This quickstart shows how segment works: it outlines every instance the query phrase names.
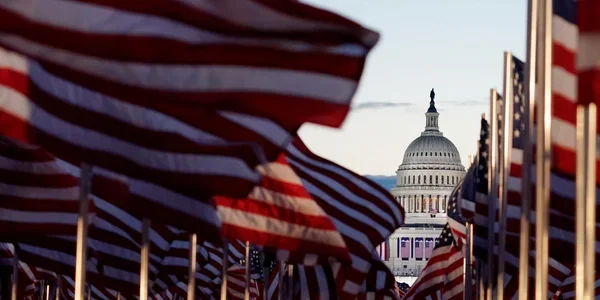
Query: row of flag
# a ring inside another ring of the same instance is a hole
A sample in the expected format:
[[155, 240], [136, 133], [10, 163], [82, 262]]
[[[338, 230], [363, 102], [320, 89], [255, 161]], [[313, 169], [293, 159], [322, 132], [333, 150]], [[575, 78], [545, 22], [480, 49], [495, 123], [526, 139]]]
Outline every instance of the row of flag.
[[379, 40], [379, 34], [337, 14], [295, 1], [230, 0], [216, 1], [104, 1], [30, 0], [0, 2], [0, 236], [4, 265], [13, 269], [11, 298], [86, 299], [399, 299], [401, 293], [392, 274], [374, 251], [404, 220], [404, 210], [387, 191], [360, 175], [311, 152], [296, 133], [305, 122], [339, 128], [348, 113], [368, 54]]
[[596, 269], [599, 263], [597, 241], [597, 217], [599, 168], [596, 145], [598, 131], [596, 109], [600, 93], [600, 0], [529, 0], [527, 61], [523, 62], [509, 52], [504, 56], [504, 82], [502, 95], [491, 89], [489, 118], [482, 117], [477, 154], [463, 181], [458, 185], [448, 205], [448, 223], [442, 232], [431, 258], [405, 299], [599, 299]]

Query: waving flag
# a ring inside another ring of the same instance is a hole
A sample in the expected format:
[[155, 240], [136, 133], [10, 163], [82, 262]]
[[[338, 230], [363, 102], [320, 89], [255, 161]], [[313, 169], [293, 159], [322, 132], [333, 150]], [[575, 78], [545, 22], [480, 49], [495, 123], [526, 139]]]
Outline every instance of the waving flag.
[[378, 253], [378, 257], [382, 260], [386, 261], [389, 260], [390, 257], [389, 252], [389, 244], [388, 240], [387, 240], [383, 242], [383, 243], [376, 247], [376, 252]]
[[[264, 117], [286, 124], [298, 126], [306, 121], [332, 126], [340, 126], [348, 110], [350, 101], [357, 87], [366, 55], [379, 39], [378, 34], [336, 14], [313, 7], [298, 1], [277, 2], [225, 0], [213, 6], [182, 0], [169, 2], [123, 3], [109, 1], [77, 2], [58, 0], [34, 0], [25, 5], [10, 1], [0, 4], [0, 44], [36, 60], [50, 68], [66, 80], [76, 82], [84, 87], [108, 93], [113, 97], [166, 108], [172, 103], [190, 108], [198, 105], [241, 112]], [[276, 107], [286, 104], [285, 112]]]
[[446, 224], [440, 235], [432, 254], [432, 256], [413, 285], [403, 299], [407, 300], [418, 299], [425, 299], [432, 295], [444, 295], [443, 299], [450, 299], [454, 297], [461, 300], [463, 285], [463, 254], [452, 234], [449, 224]]
[[[474, 232], [473, 237], [473, 252], [476, 257], [483, 259], [487, 258], [488, 214], [488, 207], [487, 203], [488, 199], [488, 171], [489, 149], [488, 139], [489, 133], [489, 125], [487, 121], [482, 118], [478, 153], [476, 160], [468, 171], [463, 181], [461, 189], [461, 213], [464, 219], [473, 222], [473, 228]], [[465, 230], [455, 230], [458, 232]]]

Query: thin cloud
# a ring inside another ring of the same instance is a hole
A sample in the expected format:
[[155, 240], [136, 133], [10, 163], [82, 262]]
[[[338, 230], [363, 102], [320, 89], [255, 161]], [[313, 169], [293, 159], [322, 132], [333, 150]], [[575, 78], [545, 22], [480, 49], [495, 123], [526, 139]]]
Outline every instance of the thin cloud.
[[442, 106], [446, 105], [454, 107], [459, 106], [474, 106], [489, 105], [489, 98], [482, 98], [479, 100], [474, 100], [454, 101], [436, 101], [436, 105], [438, 103], [442, 104]]
[[374, 109], [381, 108], [404, 107], [409, 107], [414, 105], [413, 103], [403, 102], [362, 102], [364, 103], [359, 103], [352, 106], [352, 109], [355, 110]]

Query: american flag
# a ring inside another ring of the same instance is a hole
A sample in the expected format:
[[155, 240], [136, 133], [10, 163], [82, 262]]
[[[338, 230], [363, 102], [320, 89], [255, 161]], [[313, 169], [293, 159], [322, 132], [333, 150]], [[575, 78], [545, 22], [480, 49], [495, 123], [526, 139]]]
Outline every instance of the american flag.
[[[521, 175], [523, 159], [523, 144], [526, 137], [524, 132], [526, 117], [524, 114], [524, 70], [525, 64], [517, 58], [513, 56], [511, 61], [513, 98], [513, 114], [511, 117], [513, 123], [512, 142], [512, 148], [510, 151], [510, 164], [508, 172], [507, 195], [507, 217], [506, 237], [503, 255], [504, 255], [505, 266], [504, 287], [503, 292], [505, 298], [512, 298], [518, 293], [519, 259], [519, 247], [521, 203], [521, 189], [522, 179]], [[562, 264], [555, 260], [550, 259], [549, 268], [549, 275], [550, 279], [548, 291], [552, 293], [555, 291], [559, 284], [568, 275], [570, 271], [569, 267]], [[529, 265], [533, 268], [535, 265], [535, 252], [532, 244], [530, 243], [531, 254], [529, 258]], [[529, 294], [533, 297], [535, 294], [533, 283], [535, 278], [530, 274], [530, 283]], [[532, 227], [530, 233], [535, 232]]]
[[286, 158], [283, 154], [273, 162], [259, 166], [259, 171], [263, 176], [261, 183], [254, 188], [247, 197], [238, 199], [229, 197], [217, 196], [213, 197], [221, 224], [222, 232], [224, 236], [230, 239], [244, 239], [268, 248], [278, 248], [279, 259], [292, 263], [296, 260], [305, 265], [312, 265], [335, 258], [341, 261], [350, 262], [350, 257], [348, 249], [341, 235], [326, 212], [322, 209], [303, 186], [302, 181], [289, 164]]
[[[340, 126], [348, 110], [348, 105], [360, 78], [365, 56], [380, 38], [378, 34], [340, 16], [297, 1], [275, 2], [249, 1], [240, 6], [238, 1], [226, 0], [215, 6], [207, 6], [200, 3], [180, 0], [169, 3], [167, 10], [162, 2], [126, 3], [107, 1], [89, 3], [54, 0], [35, 0], [26, 5], [20, 5], [14, 2], [2, 2], [0, 9], [1, 29], [0, 44], [40, 61], [67, 80], [77, 82], [85, 87], [110, 93], [112, 97], [123, 98], [133, 95], [149, 103], [178, 102], [190, 108], [194, 105], [230, 110], [235, 109], [252, 115], [265, 116], [279, 123], [298, 126], [307, 121], [332, 126]], [[287, 111], [275, 107], [282, 102], [286, 103]], [[122, 25], [136, 23], [135, 27]]]
[[443, 299], [450, 299], [452, 298], [461, 299], [463, 287], [463, 271], [464, 259], [462, 251], [452, 234], [449, 224], [447, 223], [441, 233], [432, 254], [431, 258], [427, 263], [418, 278], [403, 299], [405, 300], [420, 299], [425, 299], [429, 296], [438, 294], [443, 295]]
[[380, 259], [386, 261], [388, 261], [390, 257], [389, 244], [389, 240], [385, 240], [384, 242], [376, 247], [376, 252], [377, 252]]
[[[163, 193], [162, 200], [141, 199], [130, 212], [187, 230], [219, 233], [219, 228], [203, 217], [213, 194], [244, 198], [262, 176], [253, 168], [278, 156], [302, 123], [309, 122], [338, 127], [345, 118], [362, 72], [366, 56], [378, 40], [378, 34], [342, 17], [296, 1], [288, 1], [283, 4], [249, 0], [241, 7], [236, 0], [222, 1], [214, 7], [182, 0], [170, 2], [167, 10], [161, 2], [140, 3], [51, 1], [32, 0], [25, 4], [13, 2], [0, 2], [0, 97], [4, 100], [0, 110], [0, 133], [42, 147], [56, 156], [77, 166], [84, 162], [122, 174], [148, 185], [155, 185], [154, 194]], [[178, 197], [167, 197], [165, 190], [178, 192]], [[275, 108], [285, 102], [286, 110]]]
[[461, 190], [464, 182], [464, 181], [459, 182], [452, 192], [448, 200], [447, 207], [447, 217], [448, 223], [456, 240], [461, 244], [465, 243], [466, 237], [466, 230], [465, 221], [461, 214], [458, 204], [460, 200], [461, 194]]
[[579, 37], [576, 60], [577, 60], [578, 88], [578, 102], [582, 104], [593, 102], [598, 103], [600, 96], [600, 54], [597, 50], [599, 46], [600, 36], [600, 20], [598, 17], [598, 11], [600, 11], [600, 4], [594, 0], [578, 0], [577, 5]]
[[409, 238], [405, 237], [402, 237], [400, 241], [400, 257], [404, 260], [408, 260], [410, 256], [410, 245]]
[[432, 251], [435, 246], [434, 239], [432, 238], [425, 238], [425, 258], [426, 260], [430, 259]]
[[487, 258], [488, 214], [488, 171], [489, 149], [488, 139], [489, 135], [489, 124], [483, 117], [481, 121], [479, 145], [478, 153], [474, 162], [464, 179], [461, 190], [461, 213], [465, 220], [468, 220], [473, 223], [473, 254], [477, 257], [483, 259]]
[[[0, 215], [16, 233], [29, 232], [29, 234], [13, 235], [12, 239], [17, 241], [20, 259], [41, 268], [64, 274], [74, 273], [73, 261], [76, 237], [77, 205], [76, 200], [79, 190], [79, 168], [54, 157], [39, 147], [14, 142], [4, 137], [0, 144], [0, 174], [0, 181], [4, 188], [0, 193]], [[127, 198], [129, 187], [117, 177], [110, 177], [107, 172], [92, 176], [92, 184], [91, 205], [94, 213], [90, 219], [88, 246], [88, 277], [90, 281], [100, 280], [105, 283], [119, 288], [124, 292], [137, 292], [139, 281], [139, 258], [142, 221], [136, 218], [125, 210], [131, 198]], [[153, 221], [150, 230], [150, 278], [154, 279], [172, 238], [181, 231]], [[3, 237], [9, 237], [10, 232], [2, 232]]]
[[[576, 299], [575, 294], [575, 286], [576, 278], [574, 268], [572, 273], [562, 282], [559, 289], [555, 292], [555, 296], [551, 299], [557, 299], [567, 300]], [[596, 299], [600, 298], [600, 283], [600, 273], [597, 272], [595, 276], [595, 291], [594, 298]]]
[[[526, 117], [524, 114], [525, 107], [524, 84], [523, 86], [525, 64], [520, 60], [513, 56], [511, 66], [512, 66], [513, 90], [513, 111], [512, 120], [513, 124], [512, 141], [512, 148], [510, 151], [510, 164], [508, 172], [507, 193], [507, 224], [506, 231], [508, 236], [512, 235], [517, 236], [520, 234], [521, 195], [522, 179], [523, 149], [523, 145], [526, 134], [524, 133]], [[508, 244], [504, 249], [512, 249]]]
[[415, 258], [419, 260], [423, 258], [424, 253], [423, 252], [424, 249], [423, 244], [423, 238], [415, 238], [415, 244], [414, 248], [415, 252]]
[[332, 266], [326, 265], [308, 266], [304, 266], [300, 265], [294, 266], [297, 275], [295, 279], [294, 285], [299, 285], [299, 297], [294, 299], [306, 299], [325, 300], [337, 298], [336, 285], [331, 267]]
[[[597, 48], [583, 42], [587, 46], [578, 50], [579, 30], [577, 23], [577, 16], [581, 11], [584, 21], [589, 12], [581, 9], [593, 9], [594, 4], [586, 1], [562, 0], [554, 0], [552, 20], [545, 20], [552, 23], [552, 56], [551, 81], [552, 103], [551, 128], [551, 141], [552, 161], [550, 179], [550, 193], [549, 246], [550, 256], [560, 261], [570, 265], [575, 263], [575, 189], [576, 155], [576, 110], [578, 102], [589, 103], [588, 99], [578, 99], [578, 88], [590, 88], [589, 84], [594, 84], [588, 77], [578, 86], [577, 62], [580, 56], [585, 60], [597, 54]], [[600, 267], [600, 260], [596, 258], [596, 268]], [[600, 226], [596, 222], [596, 230], [600, 232]], [[600, 252], [600, 248], [596, 246], [596, 256]], [[589, 73], [583, 71], [584, 78]], [[583, 41], [588, 38], [584, 34]], [[582, 92], [584, 96], [591, 94]], [[587, 64], [581, 63], [582, 68]], [[595, 167], [598, 169], [598, 160]], [[598, 21], [590, 21], [591, 24]]]
[[396, 284], [395, 278], [388, 267], [380, 260], [375, 255], [371, 261], [371, 266], [358, 298], [358, 300], [370, 300], [374, 299], [389, 300], [399, 300], [400, 296], [396, 289], [397, 285]]
[[[328, 160], [313, 154], [298, 137], [287, 150], [286, 157], [294, 170], [302, 180], [304, 186], [323, 209], [333, 220], [336, 227], [343, 237], [350, 252], [352, 260], [351, 264], [331, 263], [336, 271], [335, 275], [340, 297], [355, 297], [360, 292], [360, 288], [370, 268], [370, 260], [377, 246], [388, 242], [388, 238], [404, 221], [404, 210], [394, 198], [384, 189], [375, 183]], [[389, 258], [389, 245], [385, 244], [385, 251], [380, 252], [383, 257]]]

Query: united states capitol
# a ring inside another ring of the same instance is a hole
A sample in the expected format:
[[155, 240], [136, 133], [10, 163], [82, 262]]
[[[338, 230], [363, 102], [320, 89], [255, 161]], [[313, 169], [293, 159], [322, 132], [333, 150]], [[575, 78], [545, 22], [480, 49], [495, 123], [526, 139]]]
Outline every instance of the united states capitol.
[[437, 110], [435, 100], [435, 95], [432, 89], [430, 104], [425, 114], [425, 130], [406, 148], [402, 162], [396, 171], [396, 185], [389, 191], [406, 210], [406, 223], [391, 235], [386, 244], [380, 246], [381, 256], [387, 258], [386, 263], [399, 282], [405, 282], [412, 285], [425, 266], [435, 245], [435, 241], [439, 236], [446, 222], [446, 215], [447, 203], [454, 188], [465, 175], [465, 167], [462, 163], [458, 149], [440, 130], [438, 119], [440, 115]]

